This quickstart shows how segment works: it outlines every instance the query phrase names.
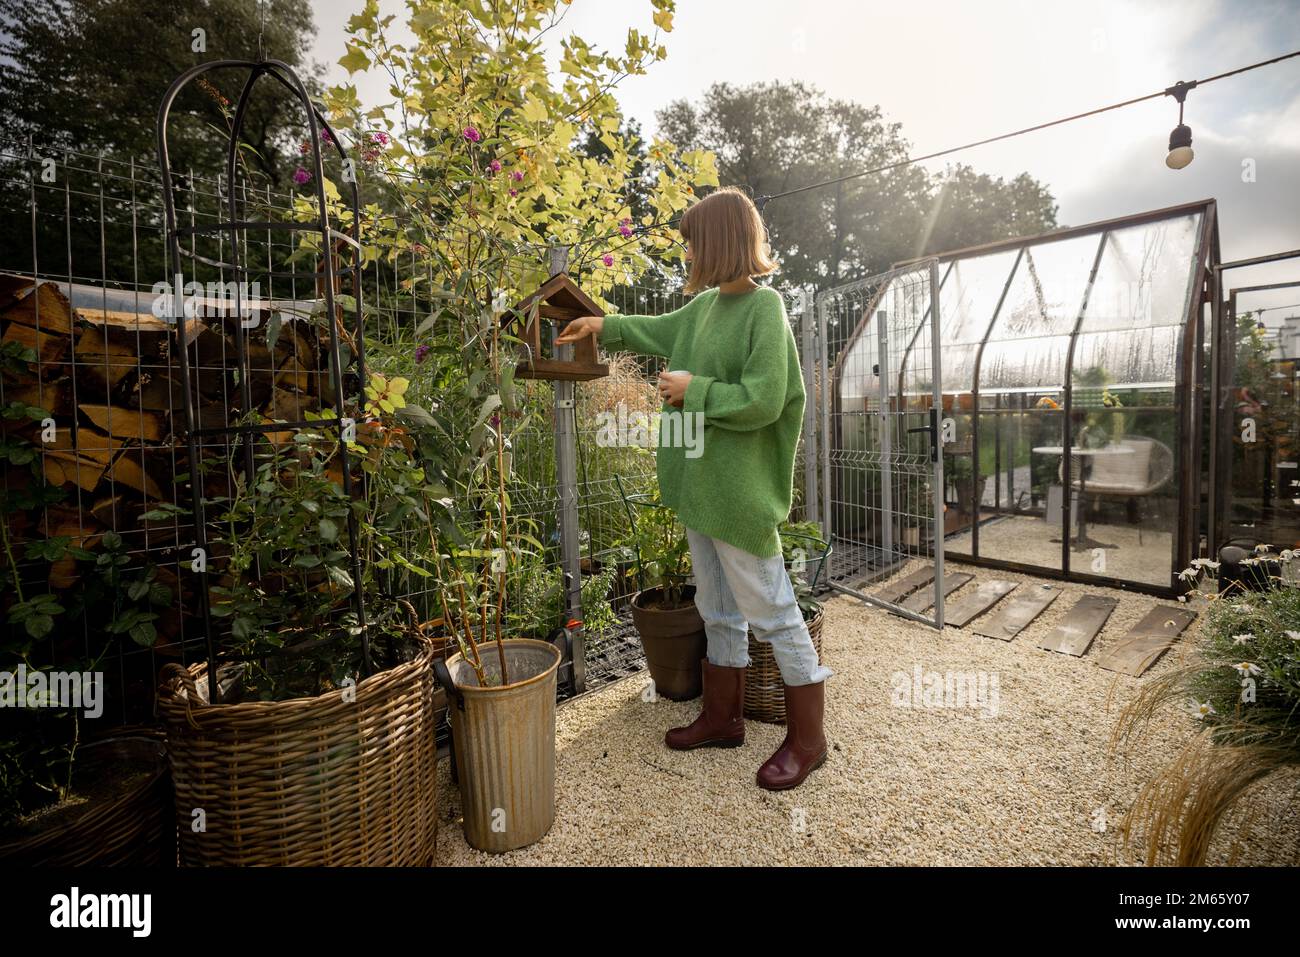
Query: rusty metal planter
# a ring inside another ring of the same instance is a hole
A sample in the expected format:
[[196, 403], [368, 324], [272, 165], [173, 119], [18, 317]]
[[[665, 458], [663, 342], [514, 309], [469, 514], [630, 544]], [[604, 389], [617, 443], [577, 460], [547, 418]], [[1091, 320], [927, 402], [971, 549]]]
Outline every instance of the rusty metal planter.
[[[471, 848], [498, 854], [529, 845], [544, 837], [553, 823], [555, 810], [555, 728], [557, 672], [562, 656], [560, 650], [548, 642], [526, 639], [507, 639], [502, 642], [511, 684], [480, 686], [472, 664], [459, 653], [434, 664], [440, 682], [448, 693], [456, 773], [460, 792], [465, 837]], [[483, 641], [479, 645], [488, 682], [501, 679], [496, 641]]]

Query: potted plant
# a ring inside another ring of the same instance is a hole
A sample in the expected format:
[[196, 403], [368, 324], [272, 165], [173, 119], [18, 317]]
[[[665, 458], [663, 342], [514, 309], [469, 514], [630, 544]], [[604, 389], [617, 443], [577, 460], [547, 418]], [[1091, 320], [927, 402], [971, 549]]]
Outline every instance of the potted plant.
[[975, 504], [982, 501], [988, 477], [982, 474], [973, 484], [974, 458], [972, 453], [955, 453], [949, 455], [944, 464], [945, 475], [951, 483], [955, 491], [958, 511], [968, 519], [974, 515]]
[[[413, 606], [389, 593], [389, 573], [398, 568], [431, 575], [432, 558], [419, 548], [424, 503], [438, 492], [413, 454], [414, 442], [399, 416], [406, 381], [377, 374], [368, 379], [354, 443], [327, 427], [286, 430], [256, 444], [251, 477], [234, 451], [226, 465], [234, 479], [229, 495], [207, 498], [208, 516], [218, 530], [209, 545], [222, 564], [209, 573], [209, 600], [224, 662], [214, 682], [207, 662], [168, 665], [162, 670], [157, 709], [167, 733], [176, 797], [176, 817], [183, 863], [206, 866], [427, 865], [433, 862], [437, 824], [433, 647]], [[341, 486], [344, 443], [354, 475], [352, 497]], [[365, 621], [355, 614], [358, 589]]]
[[502, 355], [501, 299], [485, 310], [490, 318], [482, 352], [469, 361], [482, 362], [480, 374], [467, 379], [466, 389], [482, 387], [475, 434], [481, 444], [473, 458], [483, 465], [465, 472], [459, 501], [476, 529], [463, 547], [452, 543], [438, 557], [436, 588], [446, 626], [459, 651], [434, 665], [439, 683], [448, 693], [455, 780], [459, 789], [465, 839], [472, 848], [496, 854], [532, 844], [547, 834], [555, 816], [555, 714], [560, 648], [548, 641], [514, 635], [536, 633], [537, 613], [506, 605], [511, 583], [533, 582], [547, 602], [562, 600], [528, 569], [528, 556], [541, 552], [541, 546], [511, 514], [507, 484], [512, 436], [529, 422], [514, 393], [514, 360]]
[[673, 510], [661, 502], [657, 487], [653, 492], [622, 496], [628, 509], [631, 532], [628, 546], [635, 557], [634, 566], [638, 590], [631, 599], [631, 615], [641, 640], [656, 693], [675, 701], [691, 700], [702, 693], [702, 660], [707, 656], [707, 640], [703, 621], [694, 602], [695, 586], [688, 583], [691, 570], [689, 546], [685, 533]]

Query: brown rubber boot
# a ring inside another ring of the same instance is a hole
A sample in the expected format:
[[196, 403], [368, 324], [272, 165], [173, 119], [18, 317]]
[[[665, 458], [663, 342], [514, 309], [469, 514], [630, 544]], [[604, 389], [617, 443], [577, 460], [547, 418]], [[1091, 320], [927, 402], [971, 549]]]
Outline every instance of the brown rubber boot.
[[690, 725], [671, 729], [665, 734], [665, 742], [670, 749], [687, 750], [703, 747], [738, 747], [744, 744], [743, 704], [746, 668], [716, 666], [706, 660], [702, 660], [702, 709], [700, 714]]
[[782, 744], [757, 772], [757, 784], [768, 790], [784, 790], [796, 787], [814, 770], [827, 760], [827, 743], [823, 730], [825, 681], [813, 684], [785, 687], [787, 733]]

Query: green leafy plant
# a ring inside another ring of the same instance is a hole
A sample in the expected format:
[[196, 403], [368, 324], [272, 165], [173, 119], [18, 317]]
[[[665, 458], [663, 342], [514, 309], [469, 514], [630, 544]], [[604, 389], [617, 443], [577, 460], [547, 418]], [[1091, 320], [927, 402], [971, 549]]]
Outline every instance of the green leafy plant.
[[829, 558], [830, 548], [824, 538], [820, 523], [813, 521], [796, 522], [784, 521], [778, 528], [785, 566], [802, 613], [806, 619], [812, 619], [821, 609], [821, 604], [814, 594], [813, 583], [828, 572], [823, 566]]
[[[112, 530], [88, 540], [44, 533], [41, 523], [31, 523], [27, 516], [43, 514], [66, 499], [66, 491], [45, 481], [40, 447], [34, 440], [46, 410], [13, 400], [0, 412], [0, 460], [13, 470], [0, 493], [0, 671], [15, 675], [21, 667], [30, 676], [58, 672], [94, 673], [110, 653], [132, 646], [151, 647], [156, 643], [158, 614], [174, 602], [173, 590], [159, 579], [158, 567], [134, 559], [121, 536]], [[0, 829], [15, 829], [30, 815], [69, 799], [73, 795], [75, 762], [83, 724], [79, 712], [47, 700], [38, 707], [0, 708]], [[21, 381], [35, 375], [36, 353], [11, 341], [0, 347], [0, 374]], [[70, 584], [54, 589], [51, 574], [57, 564]]]
[[684, 590], [691, 572], [691, 558], [685, 528], [677, 518], [675, 511], [663, 503], [657, 485], [651, 492], [623, 496], [630, 515], [632, 530], [624, 546], [634, 558], [633, 570], [640, 590], [659, 589], [663, 592], [663, 608], [678, 608], [688, 604], [684, 596]]
[[[547, 562], [545, 553], [530, 550], [520, 555], [507, 584], [508, 603], [506, 616], [509, 632], [522, 636], [543, 639], [557, 626], [565, 624], [566, 597], [564, 569], [556, 564]], [[617, 621], [607, 596], [616, 576], [616, 568], [611, 565], [592, 575], [584, 576], [579, 589], [583, 629], [589, 639], [596, 641]]]

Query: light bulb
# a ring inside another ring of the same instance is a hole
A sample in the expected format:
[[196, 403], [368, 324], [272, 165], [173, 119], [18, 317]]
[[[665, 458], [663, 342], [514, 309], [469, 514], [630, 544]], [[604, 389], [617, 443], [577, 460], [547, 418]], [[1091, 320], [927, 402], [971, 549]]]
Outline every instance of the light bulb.
[[1192, 162], [1194, 155], [1191, 145], [1192, 141], [1191, 131], [1189, 127], [1181, 123], [1170, 133], [1169, 146], [1169, 152], [1166, 159], [1166, 165], [1170, 168], [1175, 170], [1184, 168]]
[[1177, 147], [1169, 152], [1166, 159], [1166, 164], [1169, 168], [1177, 170], [1182, 169], [1189, 165], [1192, 161], [1194, 157], [1194, 152], [1191, 147]]

